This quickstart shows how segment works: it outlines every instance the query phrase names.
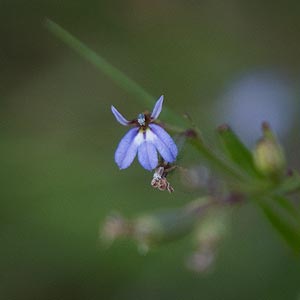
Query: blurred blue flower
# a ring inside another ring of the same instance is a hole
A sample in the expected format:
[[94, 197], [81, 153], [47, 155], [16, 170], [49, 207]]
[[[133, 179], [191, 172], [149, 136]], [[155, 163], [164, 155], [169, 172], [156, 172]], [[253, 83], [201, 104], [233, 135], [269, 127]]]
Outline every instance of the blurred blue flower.
[[280, 71], [269, 69], [262, 69], [248, 72], [240, 76], [230, 84], [221, 98], [217, 103], [218, 122], [223, 122], [230, 123], [238, 132], [243, 138], [247, 145], [253, 145], [260, 134], [260, 126], [263, 121], [268, 121], [280, 138], [284, 138], [292, 127], [298, 112], [297, 111], [295, 90], [292, 83], [286, 75]]
[[161, 96], [156, 103], [151, 114], [146, 112], [138, 115], [137, 119], [130, 121], [123, 117], [121, 113], [113, 106], [110, 107], [116, 119], [121, 125], [128, 126], [133, 125], [135, 128], [130, 129], [127, 133], [121, 140], [115, 152], [115, 161], [120, 169], [124, 169], [130, 166], [137, 153], [138, 155], [138, 159], [143, 168], [148, 170], [152, 170], [158, 166], [158, 157], [157, 150], [165, 161], [170, 163], [175, 161], [178, 153], [177, 147], [170, 135], [159, 125], [154, 122], [158, 117], [162, 109], [163, 100], [163, 96]]

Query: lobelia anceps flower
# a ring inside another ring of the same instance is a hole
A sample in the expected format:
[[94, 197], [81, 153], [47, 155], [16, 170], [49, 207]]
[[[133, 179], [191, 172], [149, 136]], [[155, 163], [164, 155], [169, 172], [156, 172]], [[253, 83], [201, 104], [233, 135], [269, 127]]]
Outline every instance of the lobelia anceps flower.
[[130, 121], [123, 117], [121, 113], [113, 106], [110, 107], [116, 119], [121, 125], [128, 126], [132, 125], [135, 128], [130, 129], [121, 140], [115, 152], [115, 161], [120, 169], [125, 169], [130, 166], [137, 153], [138, 155], [138, 159], [143, 168], [148, 170], [152, 170], [156, 168], [158, 164], [158, 152], [165, 162], [171, 163], [175, 161], [178, 153], [177, 147], [170, 135], [158, 124], [154, 122], [158, 117], [162, 109], [163, 100], [163, 96], [161, 96], [156, 103], [151, 114], [146, 112], [138, 115], [137, 119]]

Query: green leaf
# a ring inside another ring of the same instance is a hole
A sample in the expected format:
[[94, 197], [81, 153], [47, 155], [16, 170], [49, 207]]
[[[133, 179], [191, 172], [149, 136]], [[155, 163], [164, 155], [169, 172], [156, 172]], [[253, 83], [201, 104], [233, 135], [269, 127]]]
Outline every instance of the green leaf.
[[281, 195], [277, 195], [272, 197], [280, 207], [280, 208], [284, 210], [287, 215], [292, 218], [299, 228], [300, 231], [300, 215], [299, 211], [295, 205], [287, 198]]
[[274, 200], [270, 202], [263, 198], [264, 201], [258, 202], [264, 214], [267, 218], [271, 224], [294, 251], [298, 254], [300, 254], [300, 226], [291, 220], [290, 215], [282, 211], [282, 207], [276, 207]]
[[292, 175], [288, 176], [284, 179], [280, 185], [276, 190], [276, 192], [280, 194], [284, 194], [296, 192], [300, 191], [300, 176], [298, 172], [294, 171], [292, 171]]
[[222, 145], [223, 151], [227, 158], [229, 158], [233, 163], [252, 176], [258, 177], [260, 176], [254, 165], [253, 158], [251, 151], [242, 143], [238, 137], [228, 125], [224, 124], [218, 128], [217, 133]]
[[229, 162], [224, 160], [219, 153], [217, 153], [206, 144], [205, 144], [203, 140], [200, 136], [199, 133], [194, 130], [189, 130], [189, 131], [185, 133], [188, 138], [189, 143], [195, 148], [202, 157], [204, 159], [209, 163], [212, 168], [221, 173], [228, 175], [232, 178], [240, 181], [244, 179], [244, 174], [242, 173], [234, 166]]
[[[129, 93], [135, 96], [138, 101], [143, 103], [147, 109], [151, 109], [153, 106], [156, 99], [144, 89], [135, 81], [130, 78], [124, 73], [110, 63], [103, 57], [92, 50], [62, 27], [51, 20], [47, 19], [45, 24], [47, 29], [55, 36], [62, 41], [80, 55], [88, 61], [113, 81], [120, 87]], [[182, 117], [171, 110], [165, 105], [164, 106], [163, 113], [167, 119], [176, 124], [181, 126], [186, 127], [186, 121]]]

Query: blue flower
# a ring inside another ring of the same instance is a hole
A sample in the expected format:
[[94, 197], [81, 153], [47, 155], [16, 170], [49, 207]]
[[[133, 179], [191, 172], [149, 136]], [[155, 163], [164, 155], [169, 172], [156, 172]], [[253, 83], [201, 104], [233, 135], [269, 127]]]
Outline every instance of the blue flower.
[[146, 112], [138, 115], [137, 119], [130, 121], [123, 117], [121, 113], [113, 106], [111, 106], [112, 112], [119, 123], [125, 126], [133, 125], [135, 128], [130, 129], [121, 140], [115, 152], [115, 161], [120, 169], [125, 169], [129, 167], [138, 153], [138, 159], [143, 168], [148, 170], [152, 170], [156, 168], [158, 164], [158, 152], [165, 162], [171, 163], [175, 161], [178, 153], [177, 147], [170, 135], [158, 124], [154, 122], [158, 117], [162, 109], [163, 100], [163, 96], [161, 96], [156, 103], [151, 114]]

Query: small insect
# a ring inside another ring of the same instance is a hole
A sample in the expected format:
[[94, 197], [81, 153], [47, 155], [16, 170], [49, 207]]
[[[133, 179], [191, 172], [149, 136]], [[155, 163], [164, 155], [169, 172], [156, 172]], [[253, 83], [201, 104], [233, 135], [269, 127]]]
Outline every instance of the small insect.
[[164, 191], [166, 190], [170, 193], [174, 192], [174, 189], [167, 180], [166, 177], [168, 172], [169, 172], [175, 168], [175, 166], [171, 166], [171, 167], [167, 164], [163, 164], [161, 165], [160, 165], [156, 168], [151, 182], [151, 186], [160, 190], [160, 191]]

